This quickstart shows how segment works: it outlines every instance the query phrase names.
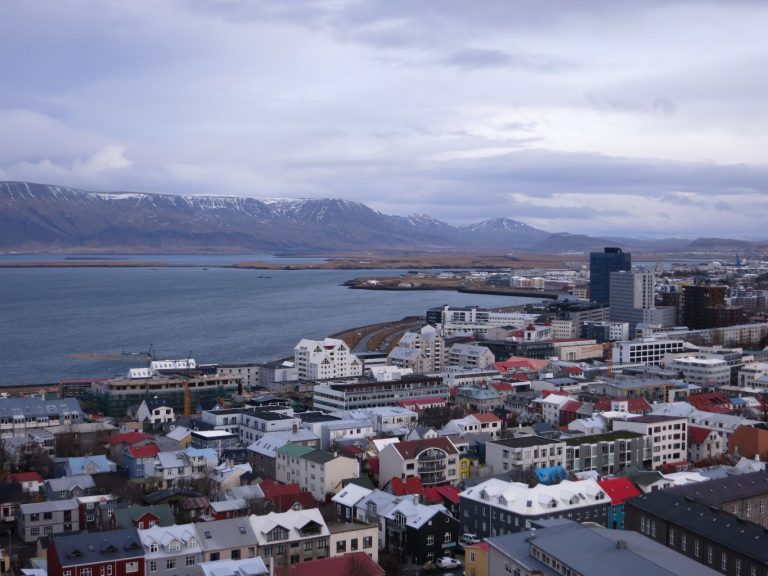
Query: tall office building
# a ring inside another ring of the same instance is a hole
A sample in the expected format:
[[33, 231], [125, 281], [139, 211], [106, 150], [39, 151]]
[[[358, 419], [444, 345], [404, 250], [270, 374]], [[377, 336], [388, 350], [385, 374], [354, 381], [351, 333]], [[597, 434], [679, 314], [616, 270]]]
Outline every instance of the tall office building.
[[598, 252], [590, 253], [590, 301], [606, 304], [610, 303], [610, 274], [613, 272], [626, 271], [631, 271], [631, 254], [622, 252], [621, 248], [613, 247], [606, 247], [602, 253]]
[[726, 300], [728, 286], [696, 285], [685, 285], [683, 289], [681, 322], [691, 330], [723, 327], [737, 324], [742, 320], [743, 308], [728, 306]]
[[622, 271], [610, 273], [610, 321], [615, 322], [629, 322], [630, 337], [634, 335], [636, 325], [641, 323], [665, 326], [674, 325], [676, 318], [676, 309], [672, 307], [655, 307], [655, 276], [654, 272], [639, 271], [633, 272]]

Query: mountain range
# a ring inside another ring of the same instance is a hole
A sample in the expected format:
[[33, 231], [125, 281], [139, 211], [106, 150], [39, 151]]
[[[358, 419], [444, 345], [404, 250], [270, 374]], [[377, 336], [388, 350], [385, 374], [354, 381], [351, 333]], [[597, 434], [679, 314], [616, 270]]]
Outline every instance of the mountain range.
[[0, 183], [0, 250], [31, 251], [65, 250], [154, 252], [213, 251], [288, 253], [359, 251], [363, 250], [404, 251], [455, 250], [493, 252], [520, 250], [543, 253], [584, 252], [615, 244], [629, 249], [675, 251], [690, 249], [698, 242], [706, 249], [715, 249], [722, 244], [731, 250], [751, 247], [747, 242], [715, 239], [683, 240], [640, 240], [624, 238], [600, 238], [577, 234], [553, 234], [507, 218], [496, 218], [465, 226], [453, 226], [426, 215], [398, 216], [384, 214], [358, 202], [336, 199], [265, 199], [219, 196], [192, 196], [127, 192], [93, 192], [60, 186], [9, 181]]

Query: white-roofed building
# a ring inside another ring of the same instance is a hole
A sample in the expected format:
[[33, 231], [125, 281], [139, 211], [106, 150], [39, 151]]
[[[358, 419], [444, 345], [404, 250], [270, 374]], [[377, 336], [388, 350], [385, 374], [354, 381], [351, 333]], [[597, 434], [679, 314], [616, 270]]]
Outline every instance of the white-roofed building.
[[336, 510], [336, 515], [339, 520], [345, 522], [352, 522], [359, 519], [356, 514], [356, 505], [373, 492], [373, 490], [353, 483], [350, 483], [339, 492], [333, 496], [332, 500]]
[[202, 561], [202, 548], [194, 524], [183, 524], [168, 526], [156, 526], [138, 531], [139, 538], [144, 549], [145, 559], [145, 574], [155, 576], [193, 576], [195, 572], [195, 566]]
[[222, 560], [200, 563], [195, 569], [192, 576], [266, 576], [270, 571], [261, 557], [255, 557], [253, 558], [234, 560]]
[[343, 340], [329, 338], [322, 340], [301, 339], [294, 349], [294, 357], [298, 379], [325, 379], [350, 377], [362, 375], [362, 368], [363, 364], [358, 357], [351, 353], [349, 346]]
[[294, 564], [304, 561], [322, 558], [329, 556], [330, 532], [319, 510], [315, 508], [296, 511], [292, 510], [281, 513], [271, 512], [265, 515], [252, 515], [248, 518], [252, 530], [255, 535], [257, 547], [256, 553], [268, 564], [274, 561], [277, 565]]
[[497, 479], [490, 479], [460, 493], [460, 515], [464, 531], [475, 534], [482, 538], [529, 529], [531, 520], [547, 518], [565, 518], [577, 521], [590, 521], [607, 526], [609, 508], [612, 501], [595, 480], [563, 481], [555, 485], [538, 484], [532, 488], [523, 483], [505, 481]]

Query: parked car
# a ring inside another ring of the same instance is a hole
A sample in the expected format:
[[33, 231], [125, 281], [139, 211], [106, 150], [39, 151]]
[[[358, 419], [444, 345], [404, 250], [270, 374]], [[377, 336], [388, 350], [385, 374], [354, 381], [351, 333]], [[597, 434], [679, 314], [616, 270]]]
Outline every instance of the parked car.
[[449, 557], [442, 557], [436, 560], [438, 568], [443, 569], [452, 569], [461, 567], [461, 562], [453, 558]]
[[459, 543], [461, 546], [465, 546], [473, 544], [477, 544], [481, 542], [481, 539], [476, 536], [476, 534], [470, 533], [465, 533], [460, 537]]

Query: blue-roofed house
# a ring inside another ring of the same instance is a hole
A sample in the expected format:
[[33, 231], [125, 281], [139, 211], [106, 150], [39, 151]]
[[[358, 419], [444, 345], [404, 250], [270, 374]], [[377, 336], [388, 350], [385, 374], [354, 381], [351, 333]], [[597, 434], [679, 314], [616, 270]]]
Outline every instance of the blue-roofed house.
[[115, 472], [117, 468], [116, 464], [103, 455], [96, 455], [92, 456], [67, 458], [65, 470], [65, 476], [72, 476], [86, 474], [94, 475], [102, 473]]

